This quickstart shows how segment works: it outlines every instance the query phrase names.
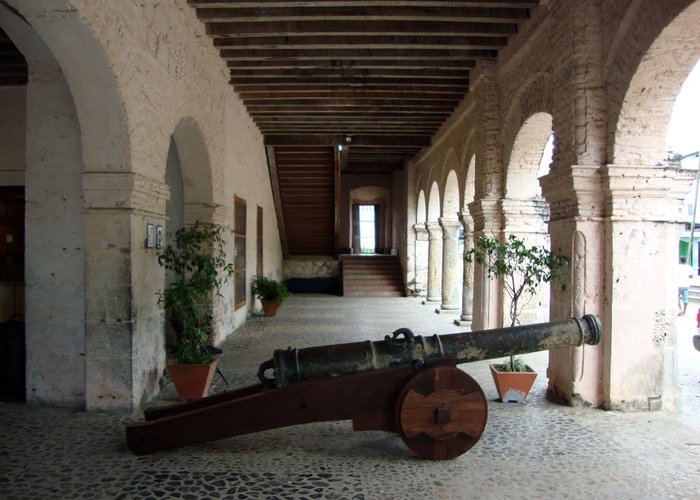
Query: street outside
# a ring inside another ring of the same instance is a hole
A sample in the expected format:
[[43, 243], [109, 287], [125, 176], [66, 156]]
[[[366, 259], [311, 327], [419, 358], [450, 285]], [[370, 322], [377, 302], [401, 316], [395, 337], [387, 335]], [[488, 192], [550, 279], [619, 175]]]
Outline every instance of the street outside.
[[685, 423], [700, 429], [700, 352], [694, 348], [692, 340], [697, 331], [696, 316], [700, 307], [700, 301], [691, 300], [688, 306], [686, 316], [677, 316], [677, 355], [678, 377], [681, 393], [681, 402], [679, 411]]

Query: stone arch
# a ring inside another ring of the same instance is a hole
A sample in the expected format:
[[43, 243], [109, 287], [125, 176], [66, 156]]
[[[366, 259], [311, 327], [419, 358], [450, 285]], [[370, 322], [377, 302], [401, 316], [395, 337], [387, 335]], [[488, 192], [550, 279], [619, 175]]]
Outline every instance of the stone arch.
[[[129, 265], [122, 264], [132, 249], [132, 236], [126, 209], [122, 218], [101, 209], [128, 206], [133, 196], [134, 179], [125, 176], [131, 169], [129, 136], [125, 110], [111, 64], [101, 44], [71, 5], [64, 1], [40, 0], [29, 2], [9, 0], [0, 4], [0, 25], [26, 58], [29, 67], [25, 186], [27, 212], [25, 216], [25, 272], [26, 292], [27, 396], [30, 401], [91, 408], [133, 407], [145, 392], [156, 389], [156, 377], [141, 376], [140, 370], [153, 370], [155, 365], [143, 357], [143, 367], [136, 361], [140, 355], [127, 343], [113, 344], [111, 337], [135, 338], [131, 309], [114, 307], [131, 301]], [[52, 340], [49, 347], [45, 342], [46, 331], [51, 331]], [[80, 56], [76, 57], [75, 47], [81, 47]], [[57, 288], [65, 292], [58, 296], [54, 292]], [[59, 268], [47, 264], [61, 262]]]
[[[551, 94], [549, 74], [541, 72], [534, 75], [523, 84], [520, 91], [514, 99], [506, 115], [503, 141], [504, 165], [509, 165], [517, 138], [528, 119], [537, 114], [551, 112]], [[552, 126], [550, 121], [550, 131]]]
[[425, 193], [422, 188], [419, 192], [418, 197], [416, 215], [416, 223], [419, 224], [427, 222], [427, 208], [426, 204]]
[[462, 206], [464, 211], [468, 211], [468, 205], [474, 201], [476, 192], [476, 154], [472, 154], [467, 165], [466, 169], [463, 199], [464, 201]]
[[430, 191], [428, 199], [427, 212], [427, 222], [437, 222], [440, 216], [441, 203], [440, 202], [440, 194], [438, 185], [436, 181], [433, 181]]
[[185, 117], [179, 121], [172, 134], [172, 140], [175, 145], [181, 169], [185, 218], [185, 223], [193, 223], [196, 219], [205, 222], [211, 222], [214, 216], [210, 209], [214, 207], [213, 190], [213, 180], [210, 157], [204, 136], [198, 123], [192, 117]]
[[552, 129], [552, 117], [548, 113], [538, 112], [527, 118], [518, 132], [509, 155], [510, 160], [507, 164], [505, 180], [505, 196], [509, 198], [515, 198], [524, 199], [531, 198], [541, 195], [540, 188], [537, 178], [541, 160]]
[[457, 220], [460, 209], [460, 188], [456, 170], [458, 166], [456, 157], [453, 151], [449, 152], [446, 164], [447, 176], [444, 182], [442, 208], [442, 217], [448, 219]]
[[[653, 0], [639, 0], [623, 24], [627, 28], [613, 46], [622, 47], [607, 61], [609, 88], [609, 124], [608, 131], [610, 135], [608, 157], [610, 163], [621, 165], [657, 165], [665, 156], [665, 139], [675, 100], [683, 84], [700, 57], [700, 31], [696, 29], [700, 21], [700, 2], [682, 1], [670, 2], [660, 10]], [[630, 59], [628, 48], [634, 48], [634, 55]], [[644, 13], [654, 11], [660, 15], [650, 16]]]

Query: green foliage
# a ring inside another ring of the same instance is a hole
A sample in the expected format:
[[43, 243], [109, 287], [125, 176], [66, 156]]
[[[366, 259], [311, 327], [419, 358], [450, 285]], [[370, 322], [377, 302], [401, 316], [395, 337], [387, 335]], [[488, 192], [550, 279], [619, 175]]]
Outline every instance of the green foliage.
[[234, 273], [234, 265], [226, 261], [225, 242], [222, 236], [224, 227], [213, 224], [201, 224], [197, 222], [192, 226], [181, 228], [175, 233], [173, 243], [168, 245], [160, 251], [157, 258], [159, 265], [175, 273], [175, 280], [162, 291], [158, 293], [158, 303], [171, 311], [173, 324], [177, 334], [176, 354], [178, 363], [195, 364], [211, 363], [213, 356], [207, 352], [205, 344], [211, 331], [213, 301], [215, 296], [221, 296], [220, 291], [221, 287]]
[[[564, 288], [566, 283], [562, 270], [569, 265], [568, 257], [555, 255], [543, 246], [527, 246], [523, 240], [514, 235], [509, 235], [506, 241], [502, 242], [495, 238], [482, 237], [477, 240], [474, 248], [469, 251], [465, 258], [469, 262], [475, 262], [484, 267], [489, 278], [501, 278], [504, 289], [510, 300], [509, 311], [511, 327], [519, 324], [519, 316], [535, 294], [541, 284], [553, 281], [557, 282]], [[511, 356], [511, 364], [516, 364]]]
[[285, 301], [289, 295], [288, 287], [283, 283], [263, 276], [254, 277], [253, 286], [253, 293], [261, 300], [277, 300], [281, 303]]
[[524, 372], [529, 371], [524, 361], [520, 358], [513, 358], [508, 360], [504, 361], [496, 367], [498, 371], [505, 372]]

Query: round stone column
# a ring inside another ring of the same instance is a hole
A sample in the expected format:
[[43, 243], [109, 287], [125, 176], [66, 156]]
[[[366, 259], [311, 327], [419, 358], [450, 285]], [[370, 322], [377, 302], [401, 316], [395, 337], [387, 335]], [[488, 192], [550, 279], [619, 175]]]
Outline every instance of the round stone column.
[[465, 326], [471, 329], [473, 314], [473, 297], [474, 275], [474, 264], [466, 261], [466, 257], [473, 247], [473, 224], [471, 216], [468, 212], [463, 212], [459, 214], [459, 219], [462, 225], [464, 232], [463, 267], [462, 290], [462, 311], [459, 320], [455, 320], [455, 324], [459, 326]]
[[439, 224], [442, 228], [442, 236], [443, 240], [442, 251], [442, 302], [440, 308], [443, 310], [460, 310], [459, 295], [459, 285], [461, 277], [458, 272], [459, 248], [459, 232], [461, 225], [458, 220], [440, 218]]
[[429, 236], [428, 231], [424, 223], [414, 225], [415, 235], [415, 280], [414, 289], [417, 296], [425, 296], [427, 293], [427, 285], [429, 250]]
[[435, 222], [426, 222], [425, 225], [429, 235], [428, 256], [428, 271], [427, 294], [427, 302], [441, 302], [441, 292], [440, 292], [442, 272], [442, 229], [439, 223]]

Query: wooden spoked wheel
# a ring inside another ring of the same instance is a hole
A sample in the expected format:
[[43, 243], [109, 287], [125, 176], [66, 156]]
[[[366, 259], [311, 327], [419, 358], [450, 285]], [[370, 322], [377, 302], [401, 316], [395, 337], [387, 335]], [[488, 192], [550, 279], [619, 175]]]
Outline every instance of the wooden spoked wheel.
[[468, 451], [479, 439], [485, 427], [487, 418], [487, 401], [481, 388], [474, 379], [458, 368], [442, 366], [430, 368], [418, 374], [408, 382], [397, 400], [396, 415], [399, 434], [407, 447], [423, 458], [437, 460], [452, 459]]

